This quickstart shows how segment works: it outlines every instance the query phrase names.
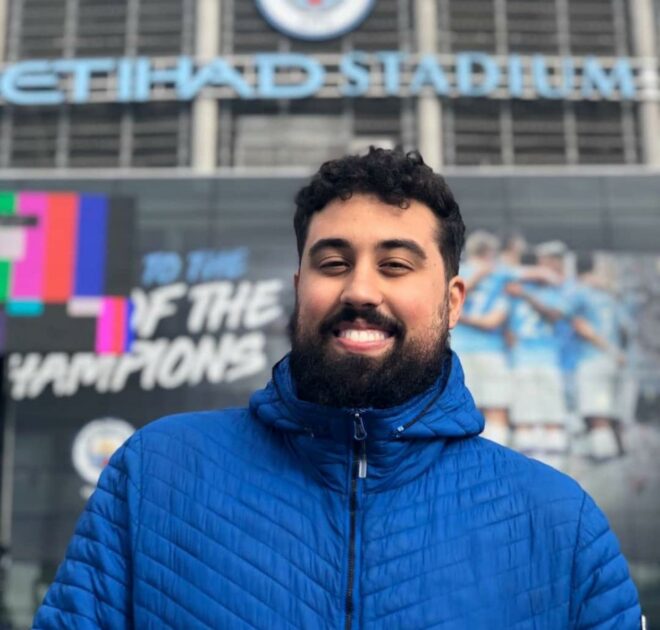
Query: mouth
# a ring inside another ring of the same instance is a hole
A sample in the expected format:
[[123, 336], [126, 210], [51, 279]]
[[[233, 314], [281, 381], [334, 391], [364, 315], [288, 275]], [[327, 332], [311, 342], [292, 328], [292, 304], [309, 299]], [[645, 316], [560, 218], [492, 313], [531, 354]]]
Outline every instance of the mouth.
[[380, 351], [390, 346], [393, 341], [394, 335], [392, 331], [376, 327], [372, 324], [358, 320], [350, 322], [343, 322], [332, 330], [337, 345], [341, 348], [349, 352], [365, 353], [372, 353]]

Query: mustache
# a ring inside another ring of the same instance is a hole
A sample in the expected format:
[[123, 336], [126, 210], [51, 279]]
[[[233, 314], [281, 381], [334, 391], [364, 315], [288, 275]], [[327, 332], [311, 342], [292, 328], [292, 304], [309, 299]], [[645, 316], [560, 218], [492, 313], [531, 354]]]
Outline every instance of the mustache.
[[349, 305], [344, 305], [341, 309], [324, 320], [321, 324], [319, 328], [320, 333], [324, 335], [331, 334], [338, 325], [344, 322], [352, 322], [359, 319], [380, 329], [384, 330], [393, 336], [400, 337], [404, 334], [405, 328], [403, 324], [397, 320], [371, 308], [359, 308]]

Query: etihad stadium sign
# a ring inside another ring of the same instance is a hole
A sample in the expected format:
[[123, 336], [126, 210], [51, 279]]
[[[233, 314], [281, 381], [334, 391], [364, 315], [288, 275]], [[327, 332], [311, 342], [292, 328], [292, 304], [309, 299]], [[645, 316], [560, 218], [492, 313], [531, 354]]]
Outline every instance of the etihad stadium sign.
[[260, 100], [318, 98], [407, 97], [429, 94], [444, 98], [466, 97], [575, 100], [588, 99], [639, 100], [658, 99], [658, 66], [649, 69], [647, 59], [625, 58], [523, 56], [519, 55], [495, 56], [480, 52], [466, 52], [453, 55], [417, 55], [394, 51], [369, 52], [353, 51], [345, 54], [315, 56], [295, 53], [268, 53], [197, 60], [189, 56], [171, 58], [98, 58], [19, 61], [2, 67], [0, 77], [0, 98], [6, 103], [19, 106], [38, 106], [108, 102], [125, 103], [155, 101], [189, 101], [200, 98]]

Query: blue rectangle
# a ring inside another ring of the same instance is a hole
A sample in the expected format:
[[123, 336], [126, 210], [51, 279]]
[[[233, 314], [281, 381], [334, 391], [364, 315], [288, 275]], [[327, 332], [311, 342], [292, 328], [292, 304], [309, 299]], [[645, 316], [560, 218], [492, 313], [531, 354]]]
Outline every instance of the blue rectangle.
[[80, 195], [78, 238], [77, 245], [74, 296], [104, 296], [104, 284], [106, 260], [108, 209], [108, 198], [100, 195]]
[[13, 317], [35, 317], [43, 315], [44, 311], [44, 306], [43, 302], [37, 301], [11, 301], [6, 304], [6, 315]]
[[125, 339], [126, 341], [124, 351], [127, 353], [131, 351], [132, 346], [135, 336], [131, 323], [133, 317], [134, 311], [134, 305], [131, 299], [127, 299], [126, 302], [127, 313], [126, 322], [126, 330]]

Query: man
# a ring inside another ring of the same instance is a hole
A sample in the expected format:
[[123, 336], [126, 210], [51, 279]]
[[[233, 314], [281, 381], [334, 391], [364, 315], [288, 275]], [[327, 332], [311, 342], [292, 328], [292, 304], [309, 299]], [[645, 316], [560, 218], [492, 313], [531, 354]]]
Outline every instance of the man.
[[249, 408], [185, 414], [152, 423], [138, 432], [114, 455], [80, 521], [65, 560], [35, 620], [35, 628], [466, 628], [638, 628], [640, 616], [636, 591], [603, 514], [576, 483], [556, 471], [477, 436], [484, 423], [464, 385], [460, 363], [447, 347], [448, 331], [458, 320], [466, 286], [457, 273], [464, 228], [459, 209], [443, 179], [428, 168], [418, 154], [372, 149], [366, 157], [351, 156], [325, 164], [298, 196], [294, 224], [300, 257], [291, 353], [274, 367], [272, 382], [251, 397]]

